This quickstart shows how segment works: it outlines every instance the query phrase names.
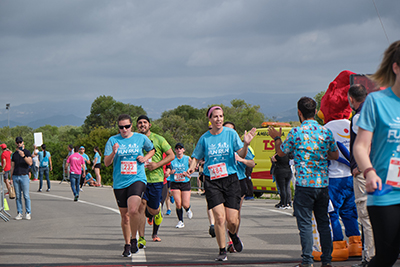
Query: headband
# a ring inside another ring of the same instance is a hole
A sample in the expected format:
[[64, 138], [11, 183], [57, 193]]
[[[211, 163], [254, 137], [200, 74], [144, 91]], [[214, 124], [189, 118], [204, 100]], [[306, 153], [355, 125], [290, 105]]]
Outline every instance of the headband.
[[207, 115], [208, 115], [208, 118], [210, 118], [210, 116], [215, 109], [221, 109], [221, 111], [223, 111], [221, 107], [219, 106], [212, 106], [214, 107], [210, 108]]

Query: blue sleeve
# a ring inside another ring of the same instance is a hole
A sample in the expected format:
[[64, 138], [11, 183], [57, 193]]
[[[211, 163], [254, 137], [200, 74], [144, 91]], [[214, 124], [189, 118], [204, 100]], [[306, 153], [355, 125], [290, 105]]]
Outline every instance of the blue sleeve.
[[150, 139], [146, 136], [144, 136], [145, 138], [144, 148], [146, 152], [148, 152], [152, 150], [153, 148], [154, 150], [154, 146]]
[[243, 147], [243, 143], [240, 138], [236, 131], [234, 131], [234, 144], [233, 142], [234, 147], [234, 151], [236, 152], [242, 148]]
[[111, 138], [109, 138], [106, 144], [105, 149], [104, 155], [107, 156], [111, 154], [112, 152], [113, 142], [112, 144]]
[[375, 109], [374, 102], [371, 94], [369, 94], [366, 99], [361, 110], [359, 119], [356, 123], [356, 125], [370, 132], [374, 132], [375, 127], [376, 129], [376, 124]]
[[204, 147], [203, 140], [204, 142], [203, 135], [199, 140], [195, 148], [195, 149], [192, 154], [192, 158], [195, 158], [199, 160], [205, 158]]

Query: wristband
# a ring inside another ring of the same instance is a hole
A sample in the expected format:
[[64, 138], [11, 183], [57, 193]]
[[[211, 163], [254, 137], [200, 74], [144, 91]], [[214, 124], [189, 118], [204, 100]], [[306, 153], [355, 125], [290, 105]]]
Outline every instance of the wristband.
[[367, 177], [366, 176], [370, 171], [374, 171], [376, 174], [376, 170], [372, 167], [368, 167], [370, 168], [365, 169], [363, 175], [366, 180]]
[[275, 142], [277, 140], [280, 139], [282, 138], [280, 136], [276, 136], [274, 139]]

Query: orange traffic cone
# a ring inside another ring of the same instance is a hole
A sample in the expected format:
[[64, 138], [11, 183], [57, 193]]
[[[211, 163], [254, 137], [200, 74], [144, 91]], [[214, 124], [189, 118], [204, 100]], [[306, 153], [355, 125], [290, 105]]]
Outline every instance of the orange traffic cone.
[[362, 256], [362, 246], [361, 237], [359, 236], [350, 236], [349, 239], [349, 248], [348, 246], [349, 255], [350, 257], [357, 256]]

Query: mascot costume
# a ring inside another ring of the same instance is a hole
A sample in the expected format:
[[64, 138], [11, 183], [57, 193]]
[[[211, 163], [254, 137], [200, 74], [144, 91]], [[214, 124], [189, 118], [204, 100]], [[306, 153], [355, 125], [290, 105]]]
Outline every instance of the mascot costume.
[[[342, 261], [347, 260], [349, 256], [362, 256], [362, 245], [358, 223], [357, 212], [353, 187], [353, 178], [349, 165], [350, 125], [349, 119], [353, 110], [349, 105], [347, 94], [350, 84], [350, 75], [355, 73], [348, 71], [342, 71], [330, 84], [325, 94], [321, 100], [321, 107], [318, 116], [324, 121], [325, 127], [331, 130], [339, 148], [339, 159], [330, 161], [329, 172], [329, 193], [331, 202], [333, 206], [333, 211], [329, 211], [333, 238], [333, 244], [332, 261]], [[341, 225], [339, 219], [339, 215], [343, 223], [345, 229], [345, 233], [349, 240], [348, 245], [344, 238]], [[313, 255], [315, 260], [320, 260], [321, 252], [314, 248]]]

